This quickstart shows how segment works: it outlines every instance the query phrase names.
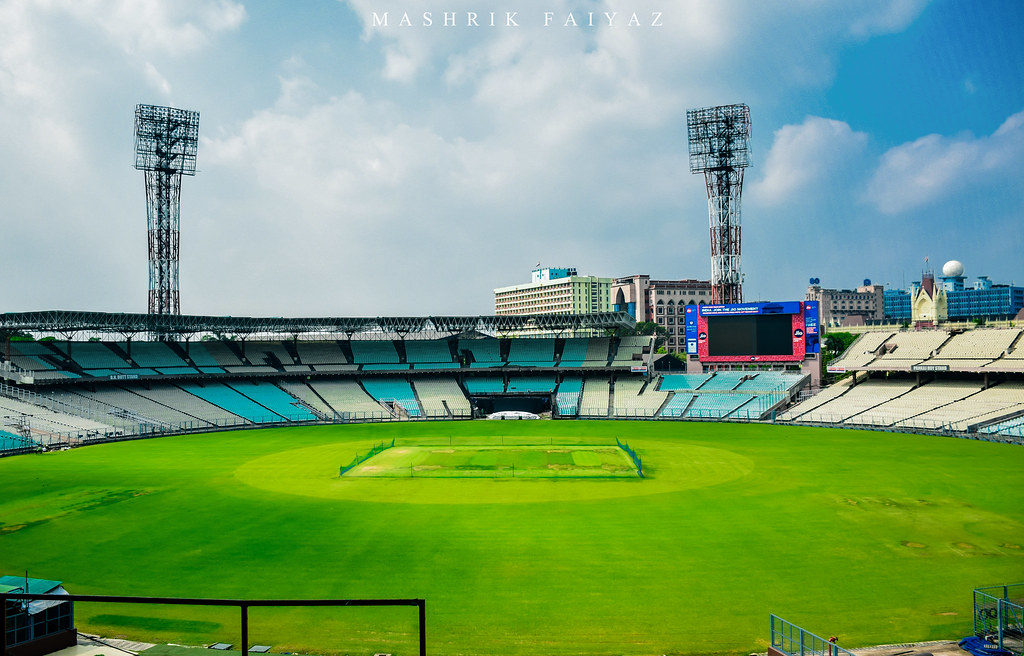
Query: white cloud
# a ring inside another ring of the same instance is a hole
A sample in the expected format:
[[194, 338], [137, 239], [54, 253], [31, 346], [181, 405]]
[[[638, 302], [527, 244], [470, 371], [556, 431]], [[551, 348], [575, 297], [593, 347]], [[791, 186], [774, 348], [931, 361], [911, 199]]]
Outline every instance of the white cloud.
[[385, 52], [386, 62], [384, 70], [384, 76], [388, 79], [403, 82], [411, 82], [414, 78], [419, 66], [416, 58], [403, 53], [393, 47], [388, 47]]
[[[672, 207], [677, 189], [671, 172], [686, 164], [682, 152], [667, 164], [660, 155], [640, 157], [622, 143], [622, 134], [595, 132], [580, 111], [570, 114], [584, 127], [579, 139], [546, 141], [537, 137], [526, 113], [518, 121], [473, 138], [444, 135], [404, 107], [353, 92], [301, 107], [285, 100], [298, 82], [282, 80], [282, 100], [242, 123], [227, 136], [203, 140], [201, 151], [205, 169], [232, 178], [215, 182], [221, 196], [248, 199], [217, 214], [224, 234], [208, 235], [209, 244], [223, 243], [242, 233], [252, 242], [264, 237], [275, 243], [281, 268], [261, 283], [268, 290], [300, 287], [304, 280], [336, 279], [355, 280], [376, 276], [397, 286], [395, 294], [382, 297], [374, 284], [346, 288], [350, 312], [409, 311], [410, 304], [425, 312], [488, 312], [490, 289], [524, 276], [538, 257], [586, 268], [590, 262], [613, 261], [615, 250], [641, 254], [645, 233], [618, 230], [624, 217], [649, 217], [653, 208]], [[199, 259], [243, 269], [254, 266], [243, 251]], [[429, 298], [439, 285], [452, 291], [449, 298]], [[538, 240], [539, 233], [564, 236]], [[260, 271], [254, 271], [247, 281], [259, 280]], [[469, 107], [483, 107], [469, 98]]]
[[[20, 99], [37, 103], [62, 105], [61, 94], [70, 95], [97, 77], [97, 68], [138, 67], [141, 75], [159, 88], [167, 85], [150, 58], [140, 68], [136, 61], [138, 54], [182, 55], [208, 46], [212, 34], [236, 29], [246, 17], [244, 7], [229, 0], [180, 0], [173, 2], [158, 0], [58, 0], [42, 3], [25, 0], [10, 0], [0, 6], [0, 105]], [[74, 48], [64, 47], [69, 40], [75, 44]], [[119, 58], [112, 51], [122, 53]]]
[[860, 3], [861, 15], [853, 21], [850, 30], [854, 36], [868, 36], [876, 34], [889, 34], [902, 31], [914, 20], [918, 17], [931, 0], [889, 0], [883, 3], [875, 2]]
[[160, 52], [169, 54], [193, 52], [207, 46], [212, 33], [235, 30], [246, 18], [245, 6], [230, 0], [177, 0], [170, 2], [163, 0], [64, 0], [53, 5], [73, 15], [84, 24], [98, 26], [115, 42], [128, 53], [147, 53]]
[[43, 52], [38, 48], [36, 35], [37, 21], [30, 4], [26, 2], [10, 2], [6, 4], [0, 4], [0, 102], [7, 105], [16, 99], [38, 99], [46, 94], [46, 80]]
[[750, 187], [752, 196], [765, 205], [776, 205], [786, 202], [792, 203], [794, 198], [807, 191], [812, 185], [828, 182], [830, 188], [838, 187], [834, 178], [835, 174], [843, 168], [850, 158], [860, 152], [867, 142], [867, 134], [860, 132], [855, 132], [844, 122], [809, 115], [801, 125], [787, 125], [775, 131], [772, 147], [765, 159], [763, 176]]
[[152, 63], [147, 61], [145, 65], [145, 75], [150, 86], [160, 93], [166, 96], [170, 94], [171, 90], [170, 84], [167, 80], [157, 69]]
[[1018, 184], [1019, 170], [1024, 161], [1024, 111], [1011, 115], [991, 136], [977, 138], [970, 135], [951, 137], [932, 134], [893, 148], [884, 154], [866, 190], [865, 199], [886, 214], [895, 214], [930, 205], [975, 184]]
[[[130, 167], [130, 110], [140, 92], [182, 95], [204, 115], [199, 177], [187, 181], [182, 200], [182, 308], [189, 312], [365, 314], [490, 311], [490, 288], [523, 280], [537, 259], [607, 276], [646, 271], [664, 277], [707, 277], [706, 203], [702, 181], [686, 169], [685, 109], [729, 102], [749, 102], [755, 113], [755, 130], [769, 131], [769, 114], [794, 98], [811, 97], [827, 86], [842, 48], [868, 34], [904, 28], [920, 10], [920, 3], [842, 2], [751, 3], [746, 0], [703, 0], [665, 3], [662, 27], [562, 27], [567, 12], [583, 13], [575, 0], [514, 0], [521, 27], [372, 27], [372, 11], [409, 11], [416, 24], [424, 11], [481, 11], [477, 0], [347, 0], [361, 25], [334, 25], [321, 19], [350, 14], [338, 5], [267, 10], [261, 2], [248, 7], [258, 18], [246, 32], [246, 9], [238, 1], [164, 0], [0, 0], [0, 123], [31, 127], [0, 135], [0, 197], [31, 214], [39, 188], [74, 183], [74, 194], [48, 196], [49, 235], [70, 224], [111, 226], [121, 256], [95, 258], [144, 273], [145, 240], [120, 236], [145, 225], [141, 179]], [[780, 201], [844, 178], [843, 157], [861, 153], [865, 137], [840, 121], [813, 117], [778, 130], [772, 148], [756, 164], [750, 196], [770, 217], [751, 214], [751, 235], [774, 219], [767, 241], [797, 222]], [[587, 11], [622, 11], [619, 1], [597, 0], [582, 4]], [[80, 202], [84, 191], [109, 201], [102, 211]], [[270, 19], [287, 20], [279, 34], [260, 31]], [[95, 296], [119, 303], [104, 284], [93, 284]], [[41, 172], [32, 189], [16, 188], [36, 171]], [[45, 153], [34, 168], [24, 165], [31, 152]], [[556, 13], [552, 27], [543, 28], [543, 11]], [[208, 54], [224, 67], [197, 65]], [[53, 161], [77, 175], [54, 174]], [[805, 227], [821, 204], [804, 211]], [[111, 236], [95, 237], [100, 253]]]
[[167, 58], [206, 47], [214, 34], [237, 28], [245, 17], [244, 6], [228, 0], [182, 0], [168, 3], [161, 0], [53, 0], [46, 2], [11, 0], [0, 4], [0, 122], [7, 125], [18, 124], [37, 138], [37, 144], [27, 144], [21, 153], [18, 137], [0, 135], [0, 145], [9, 148], [6, 159], [11, 160], [14, 153], [28, 161], [43, 153], [43, 158], [71, 167], [81, 162], [76, 158], [90, 149], [89, 139], [95, 139], [96, 116], [84, 116], [82, 99], [88, 99], [95, 108], [95, 97], [142, 83], [166, 96], [171, 90], [171, 83], [159, 69], [157, 60], [139, 55], [147, 53]]

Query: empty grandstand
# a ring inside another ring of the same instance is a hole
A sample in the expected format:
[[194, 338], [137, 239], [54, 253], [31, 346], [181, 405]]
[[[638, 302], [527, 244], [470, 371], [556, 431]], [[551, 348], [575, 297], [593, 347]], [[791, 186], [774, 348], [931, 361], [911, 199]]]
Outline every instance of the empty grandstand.
[[235, 415], [253, 423], [274, 423], [289, 420], [288, 414], [278, 413], [224, 383], [216, 382], [210, 382], [206, 384], [192, 383], [182, 383], [180, 388], [209, 403], [219, 407], [228, 413]]
[[444, 369], [459, 368], [459, 364], [453, 360], [450, 341], [442, 340], [403, 340], [406, 356], [406, 361], [411, 364], [413, 368], [422, 369]]
[[381, 377], [362, 380], [362, 384], [368, 393], [382, 404], [400, 415], [404, 414], [409, 417], [420, 417], [423, 413], [411, 384], [407, 379], [394, 377]]
[[835, 373], [850, 371], [914, 371], [921, 370], [944, 371], [1020, 371], [1024, 360], [1022, 332], [1019, 328], [1004, 329], [979, 329], [955, 333], [942, 330], [933, 330], [902, 332], [869, 332], [860, 336], [841, 357], [830, 364], [828, 370]]
[[617, 378], [614, 382], [613, 394], [614, 416], [619, 417], [654, 417], [668, 398], [668, 394], [657, 390], [644, 379], [630, 376]]
[[541, 367], [550, 367], [555, 360], [554, 355], [555, 340], [544, 338], [536, 338], [534, 339], [516, 339], [509, 342], [508, 364], [518, 366]]
[[560, 367], [582, 367], [586, 359], [590, 340], [578, 338], [565, 339], [559, 363]]
[[789, 402], [795, 393], [806, 381], [806, 375], [768, 371], [749, 372], [723, 371], [706, 374], [667, 374], [661, 377], [660, 390], [672, 394], [659, 415], [664, 418], [715, 419], [731, 419], [754, 420], [770, 417], [771, 412]]
[[[994, 440], [1017, 436], [1024, 421], [1024, 338], [1020, 329], [865, 333], [829, 369], [855, 373], [792, 406], [808, 377], [797, 372], [737, 367], [686, 374], [657, 374], [650, 370], [653, 337], [562, 337], [508, 338], [484, 333], [489, 317], [407, 320], [355, 320], [344, 335], [297, 338], [295, 325], [287, 325], [288, 338], [248, 326], [245, 339], [202, 338], [163, 342], [139, 338], [105, 341], [46, 340], [6, 342], [0, 352], [0, 375], [16, 385], [0, 385], [0, 416], [7, 446], [74, 444], [128, 436], [295, 422], [376, 421], [471, 418], [502, 410], [539, 412], [562, 418], [637, 418], [671, 420], [772, 420], [846, 426], [963, 433]], [[448, 336], [410, 331], [433, 321], [435, 328], [450, 323]], [[132, 334], [127, 325], [118, 325], [121, 334]]]
[[559, 416], [566, 417], [570, 417], [578, 415], [583, 387], [583, 378], [580, 376], [566, 376], [562, 380], [558, 387], [556, 398], [556, 409]]
[[413, 385], [422, 405], [426, 417], [433, 418], [470, 418], [472, 414], [471, 404], [455, 379], [448, 377], [438, 377], [418, 378], [413, 381]]
[[312, 380], [307, 384], [311, 391], [326, 404], [333, 418], [344, 420], [378, 420], [389, 419], [398, 417], [393, 408], [386, 407], [369, 395], [359, 384], [356, 379], [332, 379]]
[[324, 341], [302, 341], [296, 343], [296, 350], [301, 363], [316, 369], [326, 365], [338, 365], [342, 366], [349, 365], [349, 360], [336, 340]]
[[579, 415], [592, 418], [608, 418], [611, 405], [610, 396], [611, 385], [609, 379], [590, 377], [585, 379], [580, 405]]
[[834, 425], [965, 434], [988, 439], [1019, 438], [1016, 427], [1024, 413], [1024, 354], [1021, 329], [980, 329], [965, 332], [938, 330], [866, 333], [853, 342], [844, 354], [828, 367], [829, 372], [854, 374], [778, 415], [780, 420]]
[[495, 339], [459, 339], [458, 344], [459, 352], [464, 354], [471, 367], [488, 368], [499, 367], [505, 364], [500, 355], [500, 341]]

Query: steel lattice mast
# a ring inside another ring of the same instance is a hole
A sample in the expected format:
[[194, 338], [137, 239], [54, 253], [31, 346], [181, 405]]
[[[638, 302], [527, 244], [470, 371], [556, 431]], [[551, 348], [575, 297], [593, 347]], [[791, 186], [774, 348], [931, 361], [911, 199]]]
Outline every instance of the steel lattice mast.
[[712, 303], [742, 303], [742, 276], [740, 266], [741, 242], [741, 198], [744, 168], [750, 166], [750, 122], [749, 107], [744, 104], [730, 105], [688, 110], [687, 117], [690, 173], [704, 173], [708, 196], [712, 273], [711, 277]]
[[180, 314], [180, 297], [178, 280], [180, 193], [182, 175], [195, 175], [198, 144], [199, 112], [141, 104], [136, 106], [135, 123], [136, 169], [144, 171], [146, 188], [149, 262], [149, 285], [148, 314], [175, 315]]

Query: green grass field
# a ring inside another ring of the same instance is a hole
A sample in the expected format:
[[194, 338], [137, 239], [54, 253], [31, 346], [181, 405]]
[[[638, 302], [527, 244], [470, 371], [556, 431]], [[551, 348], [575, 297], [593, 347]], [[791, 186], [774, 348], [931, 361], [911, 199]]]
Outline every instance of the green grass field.
[[602, 478], [639, 476], [636, 469], [626, 453], [617, 446], [568, 445], [553, 444], [542, 446], [537, 445], [427, 446], [401, 446], [384, 451], [343, 474], [348, 477], [437, 478]]
[[[72, 593], [235, 598], [426, 598], [430, 654], [742, 654], [766, 649], [769, 611], [823, 635], [838, 635], [845, 646], [963, 637], [971, 632], [971, 590], [977, 586], [1024, 581], [1024, 448], [940, 437], [761, 425], [649, 422], [498, 422], [476, 421], [286, 428], [164, 438], [0, 459], [0, 572], [62, 580]], [[612, 445], [616, 437], [627, 441], [643, 458], [646, 478], [571, 479], [395, 478], [338, 477], [339, 467], [385, 439], [400, 448], [494, 444]], [[274, 651], [413, 654], [416, 613], [411, 609], [252, 610], [251, 642], [274, 645]], [[87, 604], [75, 609], [79, 630], [160, 642], [238, 642], [238, 611]]]

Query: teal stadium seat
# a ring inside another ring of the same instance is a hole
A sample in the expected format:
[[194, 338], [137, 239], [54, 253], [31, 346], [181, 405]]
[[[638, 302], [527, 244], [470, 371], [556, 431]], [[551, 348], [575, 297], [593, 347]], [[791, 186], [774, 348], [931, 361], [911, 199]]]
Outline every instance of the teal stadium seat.
[[410, 417], [419, 417], [422, 413], [411, 384], [407, 380], [399, 378], [376, 378], [372, 379], [368, 378], [362, 381], [364, 387], [369, 394], [379, 401], [393, 400], [403, 407]]

